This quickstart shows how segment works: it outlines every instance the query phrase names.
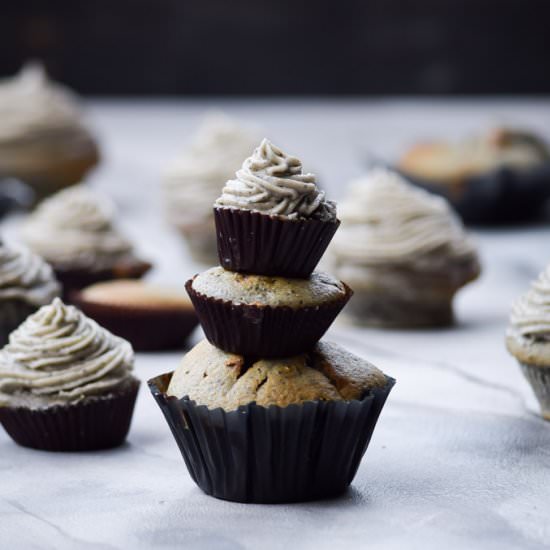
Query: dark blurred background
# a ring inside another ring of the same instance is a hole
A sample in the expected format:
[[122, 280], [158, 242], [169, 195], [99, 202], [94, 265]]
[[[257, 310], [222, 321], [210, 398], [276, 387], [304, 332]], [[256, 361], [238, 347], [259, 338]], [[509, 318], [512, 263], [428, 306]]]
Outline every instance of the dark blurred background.
[[0, 18], [0, 76], [15, 73], [26, 58], [42, 59], [51, 74], [83, 93], [109, 95], [184, 94], [539, 94], [550, 93], [550, 0], [342, 0], [330, 2], [287, 0], [77, 0], [49, 1], [3, 0]]

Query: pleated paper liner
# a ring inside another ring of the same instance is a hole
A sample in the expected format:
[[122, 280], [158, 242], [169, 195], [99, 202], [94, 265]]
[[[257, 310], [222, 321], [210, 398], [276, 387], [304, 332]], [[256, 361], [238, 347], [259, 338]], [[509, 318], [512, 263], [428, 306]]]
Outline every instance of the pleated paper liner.
[[125, 387], [106, 396], [91, 396], [76, 404], [60, 405], [34, 409], [23, 407], [0, 407], [0, 422], [14, 441], [20, 445], [40, 450], [65, 452], [101, 450], [118, 446], [124, 442], [129, 430], [140, 382], [133, 377]]
[[193, 278], [186, 282], [186, 289], [190, 297], [206, 337], [215, 346], [227, 352], [264, 358], [287, 357], [303, 353], [311, 349], [322, 337], [353, 294], [350, 288], [345, 285], [345, 294], [342, 298], [319, 306], [294, 309], [286, 306], [278, 307], [249, 305], [212, 298], [195, 291], [192, 287]]
[[325, 221], [313, 219], [290, 219], [279, 216], [227, 208], [214, 208], [220, 266], [231, 271], [296, 278], [307, 278], [313, 272], [340, 224], [339, 220]]
[[188, 337], [198, 324], [197, 315], [190, 305], [187, 311], [175, 308], [136, 307], [125, 306], [116, 304], [105, 304], [87, 300], [77, 291], [73, 296], [73, 303], [78, 307], [89, 317], [114, 334], [123, 338], [131, 343], [135, 351], [160, 351], [182, 349], [185, 345]]
[[408, 180], [427, 190], [447, 198], [466, 223], [473, 224], [492, 224], [515, 223], [531, 221], [540, 214], [545, 203], [550, 197], [550, 161], [537, 167], [522, 170], [505, 168], [466, 178], [462, 181], [452, 184], [439, 183], [430, 181], [402, 172]]
[[373, 390], [360, 400], [346, 401], [313, 401], [298, 405], [261, 407], [253, 403], [229, 412], [220, 409], [209, 409], [186, 398], [180, 399], [165, 394], [172, 372], [148, 380], [149, 387], [164, 415], [181, 452], [192, 479], [204, 492], [217, 498], [239, 502], [262, 503], [280, 503], [305, 501], [335, 496], [343, 492], [353, 480], [370, 440], [380, 413], [396, 380], [388, 377], [385, 388]]
[[541, 414], [545, 419], [550, 421], [550, 366], [546, 367], [542, 367], [534, 365], [530, 365], [525, 363], [520, 363], [523, 373], [530, 384], [541, 408]]
[[116, 279], [140, 279], [151, 269], [152, 264], [137, 259], [134, 261], [125, 261], [120, 263], [112, 268], [99, 270], [77, 268], [73, 269], [69, 268], [63, 268], [53, 265], [54, 270], [56, 277], [62, 286], [63, 292], [63, 300], [67, 303], [72, 303], [75, 292], [96, 283]]

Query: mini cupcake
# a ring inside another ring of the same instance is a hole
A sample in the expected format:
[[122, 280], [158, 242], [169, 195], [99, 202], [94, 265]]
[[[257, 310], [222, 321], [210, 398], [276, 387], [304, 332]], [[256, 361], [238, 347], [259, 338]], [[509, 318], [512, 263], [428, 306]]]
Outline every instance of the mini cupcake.
[[324, 273], [314, 272], [308, 279], [291, 279], [233, 272], [219, 267], [214, 267], [196, 276], [187, 282], [186, 286], [206, 336], [211, 343], [226, 351], [257, 357], [285, 357], [308, 351], [324, 334], [353, 293], [345, 284]]
[[533, 282], [529, 291], [516, 302], [512, 310], [509, 328], [506, 337], [506, 344], [509, 351], [518, 361], [540, 404], [542, 415], [546, 420], [550, 420], [550, 264], [537, 280]]
[[7, 245], [0, 241], [0, 347], [7, 343], [9, 334], [14, 330], [31, 314], [42, 306], [50, 303], [60, 292], [60, 285], [56, 280], [51, 267], [38, 256], [23, 247]]
[[211, 264], [217, 261], [216, 238], [212, 206], [224, 182], [230, 179], [257, 142], [254, 131], [234, 120], [221, 114], [210, 114], [199, 129], [195, 138], [185, 153], [173, 163], [166, 176], [163, 187], [168, 218], [171, 223], [178, 228], [186, 240], [190, 253], [196, 261], [207, 264]]
[[334, 240], [330, 250], [334, 272], [354, 289], [354, 296], [345, 311], [352, 317], [368, 325], [387, 327], [415, 327], [448, 325], [453, 321], [452, 300], [457, 290], [479, 275], [480, 269], [475, 248], [465, 232], [462, 225], [445, 200], [410, 185], [396, 174], [386, 170], [376, 169], [364, 178], [352, 183], [347, 197], [340, 205], [342, 228]]
[[351, 482], [369, 442], [381, 410], [394, 381], [369, 363], [333, 344], [319, 342], [309, 353], [277, 360], [253, 359], [226, 353], [203, 341], [186, 355], [175, 372], [160, 376], [148, 383], [171, 428], [193, 479], [205, 493], [227, 500], [268, 503], [300, 501], [333, 496], [343, 492]]
[[317, 187], [314, 174], [303, 173], [300, 159], [287, 155], [265, 138], [251, 157], [247, 158], [233, 180], [228, 181], [214, 206], [220, 265], [224, 268], [235, 271], [286, 277], [308, 277], [315, 268], [338, 227], [335, 203], [325, 200], [325, 194]]
[[58, 279], [62, 283], [64, 298], [70, 302], [71, 293], [99, 281], [122, 278], [141, 278], [152, 266], [136, 257], [131, 244], [116, 228], [113, 223], [114, 211], [112, 203], [106, 198], [82, 184], [62, 191], [43, 201], [29, 217], [23, 228], [23, 239], [28, 246], [52, 265]]
[[45, 306], [32, 315], [10, 335], [9, 343], [0, 351], [0, 421], [10, 436], [20, 445], [49, 451], [78, 451], [108, 448], [122, 444], [128, 432], [140, 381], [132, 376], [133, 352], [129, 343], [109, 333], [72, 306], [67, 306], [57, 297], [51, 305]]
[[93, 137], [84, 124], [81, 109], [75, 96], [68, 89], [49, 81], [42, 66], [31, 64], [24, 67], [20, 74], [13, 78], [0, 81], [0, 175], [0, 179], [7, 177], [16, 178], [32, 186], [37, 196], [41, 198], [66, 186], [79, 182], [84, 176], [99, 160], [98, 149]]
[[418, 144], [405, 153], [399, 162], [399, 170], [411, 180], [426, 188], [447, 198], [467, 222], [478, 223], [507, 222], [531, 220], [550, 197], [550, 150], [547, 144], [536, 135], [525, 131], [497, 128], [481, 136], [475, 136], [456, 143], [439, 142]]
[[183, 289], [175, 289], [149, 284], [134, 280], [115, 280], [92, 285], [75, 294], [74, 302], [83, 312], [108, 330], [130, 342], [136, 351], [159, 351], [183, 348], [189, 335], [198, 324], [198, 320], [189, 298]]

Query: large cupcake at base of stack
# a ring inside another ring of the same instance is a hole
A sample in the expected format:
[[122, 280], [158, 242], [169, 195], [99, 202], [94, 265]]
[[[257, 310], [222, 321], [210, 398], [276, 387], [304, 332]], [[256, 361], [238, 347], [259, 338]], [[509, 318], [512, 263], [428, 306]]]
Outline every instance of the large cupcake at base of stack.
[[316, 186], [313, 174], [303, 174], [300, 161], [264, 140], [224, 189], [214, 207], [221, 267], [211, 268], [188, 281], [186, 286], [207, 338], [189, 352], [174, 373], [167, 373], [148, 381], [151, 389], [174, 435], [192, 478], [204, 492], [219, 498], [243, 502], [293, 502], [339, 495], [351, 482], [369, 442], [382, 407], [395, 381], [371, 364], [333, 344], [319, 341], [353, 293], [343, 282], [314, 269], [339, 225], [335, 207]]

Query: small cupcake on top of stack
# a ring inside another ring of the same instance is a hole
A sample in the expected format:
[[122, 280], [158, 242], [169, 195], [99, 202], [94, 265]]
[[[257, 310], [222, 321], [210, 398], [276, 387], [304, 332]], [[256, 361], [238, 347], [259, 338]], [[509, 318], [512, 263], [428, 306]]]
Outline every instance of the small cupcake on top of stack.
[[170, 426], [194, 481], [207, 493], [219, 498], [244, 502], [288, 502], [327, 497], [340, 493], [352, 482], [385, 401], [395, 381], [368, 362], [331, 343], [319, 341], [353, 293], [345, 283], [314, 269], [339, 226], [335, 207], [317, 187], [314, 174], [303, 173], [301, 162], [264, 139], [233, 179], [227, 182], [214, 206], [220, 264], [188, 280], [186, 286], [207, 338], [190, 351], [175, 371], [149, 380], [150, 387]]

